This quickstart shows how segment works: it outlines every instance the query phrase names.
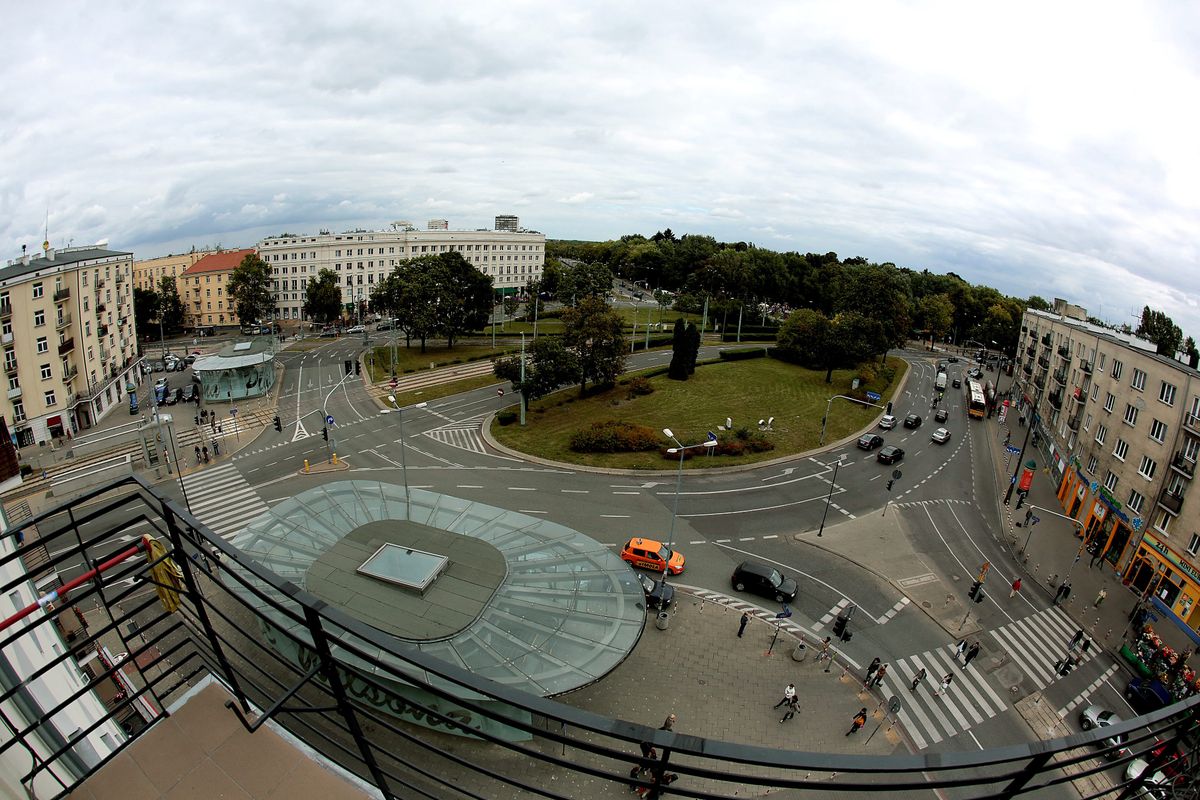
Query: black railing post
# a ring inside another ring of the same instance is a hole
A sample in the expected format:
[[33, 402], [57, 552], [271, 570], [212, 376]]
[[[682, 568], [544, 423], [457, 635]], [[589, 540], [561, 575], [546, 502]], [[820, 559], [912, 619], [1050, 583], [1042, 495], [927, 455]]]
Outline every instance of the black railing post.
[[321, 672], [325, 678], [342, 716], [379, 791], [389, 800], [395, 797], [390, 791], [385, 777], [377, 762], [360, 726], [352, 705], [349, 700], [336, 663], [333, 658], [321, 619], [314, 609], [306, 605], [304, 609], [305, 620], [312, 639], [314, 650], [321, 660]]
[[183, 543], [183, 537], [176, 518], [165, 498], [160, 498], [161, 512], [167, 524], [175, 561], [182, 571], [187, 592], [193, 597], [195, 610], [202, 627], [228, 683], [238, 700], [244, 713], [250, 713], [250, 705], [225, 654], [205, 607], [206, 600], [200, 591]]
[[1042, 752], [1032, 756], [1023, 768], [1004, 789], [997, 793], [994, 797], [1007, 799], [1016, 796], [1032, 778], [1041, 773], [1048, 762], [1054, 757], [1055, 753], [1051, 752]]

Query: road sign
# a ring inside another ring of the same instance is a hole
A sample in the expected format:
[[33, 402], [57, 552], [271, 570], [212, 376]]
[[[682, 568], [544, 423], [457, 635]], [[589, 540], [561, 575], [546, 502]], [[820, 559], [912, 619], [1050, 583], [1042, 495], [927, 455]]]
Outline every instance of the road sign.
[[331, 415], [327, 415], [325, 418], [326, 425], [333, 425], [334, 423], [334, 417]]
[[866, 394], [867, 399], [875, 402], [881, 400], [881, 396], [879, 393], [867, 391]]
[[889, 713], [894, 714], [898, 713], [902, 706], [900, 698], [896, 696], [892, 696], [888, 701]]
[[1005, 450], [1009, 453], [1014, 455], [1020, 453], [1020, 448], [1014, 445], [1009, 444], [1005, 446]]

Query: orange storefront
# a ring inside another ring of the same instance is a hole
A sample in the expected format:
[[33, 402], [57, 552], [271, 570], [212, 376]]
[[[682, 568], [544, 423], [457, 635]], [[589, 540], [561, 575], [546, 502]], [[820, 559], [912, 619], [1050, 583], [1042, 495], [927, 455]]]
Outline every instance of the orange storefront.
[[1083, 524], [1082, 533], [1090, 547], [1096, 547], [1106, 561], [1119, 571], [1131, 560], [1126, 555], [1126, 551], [1132, 554], [1131, 541], [1135, 546], [1144, 522], [1140, 517], [1131, 517], [1125, 508], [1102, 486], [1081, 474], [1077, 460], [1072, 456], [1059, 487], [1058, 498], [1066, 514]]

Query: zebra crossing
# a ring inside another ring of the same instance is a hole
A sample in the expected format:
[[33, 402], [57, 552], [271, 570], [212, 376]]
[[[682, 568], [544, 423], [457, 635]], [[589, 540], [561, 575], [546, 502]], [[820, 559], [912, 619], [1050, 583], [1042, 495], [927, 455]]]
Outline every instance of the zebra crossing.
[[[991, 685], [979, 659], [964, 670], [952, 643], [917, 654], [892, 660], [882, 686], [883, 695], [901, 697], [903, 704], [897, 717], [909, 734], [915, 746], [921, 749], [959, 734], [1005, 711], [1009, 705]], [[1078, 628], [1061, 609], [1054, 607], [988, 632], [1003, 654], [1021, 669], [1040, 690], [1055, 679], [1054, 661], [1064, 657], [1070, 640]], [[1100, 648], [1093, 647], [1081, 654], [1078, 648], [1073, 652], [1085, 662], [1095, 656]], [[945, 694], [936, 694], [944, 675], [952, 675], [953, 679]], [[923, 668], [927, 674], [915, 691], [911, 688], [912, 680]]]
[[482, 424], [479, 418], [458, 421], [453, 421], [440, 427], [424, 432], [423, 435], [445, 445], [480, 454], [487, 454], [483, 441], [481, 433]]
[[225, 463], [183, 477], [188, 503], [194, 516], [223, 538], [228, 540], [241, 531], [245, 524], [269, 509], [241, 474], [231, 463]]

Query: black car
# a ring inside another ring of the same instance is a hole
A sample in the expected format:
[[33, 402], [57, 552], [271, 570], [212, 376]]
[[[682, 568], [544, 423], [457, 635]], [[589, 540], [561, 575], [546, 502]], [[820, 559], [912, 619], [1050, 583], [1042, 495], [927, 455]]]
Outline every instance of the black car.
[[893, 464], [902, 459], [904, 455], [904, 450], [898, 446], [889, 445], [881, 449], [877, 455], [877, 459], [880, 463], [889, 464]]
[[943, 422], [947, 421], [948, 417], [948, 411], [943, 408], [939, 408], [935, 414], [935, 420], [938, 422]]
[[189, 403], [195, 402], [197, 391], [197, 387], [195, 383], [190, 383], [179, 390], [181, 393], [178, 399], [182, 402]]
[[953, 388], [961, 388], [961, 379], [956, 377], [952, 380], [952, 384]]
[[675, 590], [673, 586], [664, 583], [660, 580], [656, 580], [643, 573], [638, 572], [638, 578], [644, 591], [648, 608], [657, 609], [667, 609], [673, 601]]
[[860, 449], [869, 451], [874, 449], [883, 445], [884, 441], [881, 436], [873, 434], [866, 434], [859, 438], [856, 445]]
[[947, 360], [951, 363], [958, 363], [959, 360], [957, 356], [950, 356]]
[[918, 415], [914, 413], [906, 416], [903, 423], [904, 427], [907, 428], [915, 429], [921, 426], [923, 419]]
[[744, 561], [736, 567], [731, 577], [732, 586], [737, 592], [748, 591], [781, 602], [793, 602], [798, 590], [796, 581], [786, 577], [775, 568], [756, 561]]

